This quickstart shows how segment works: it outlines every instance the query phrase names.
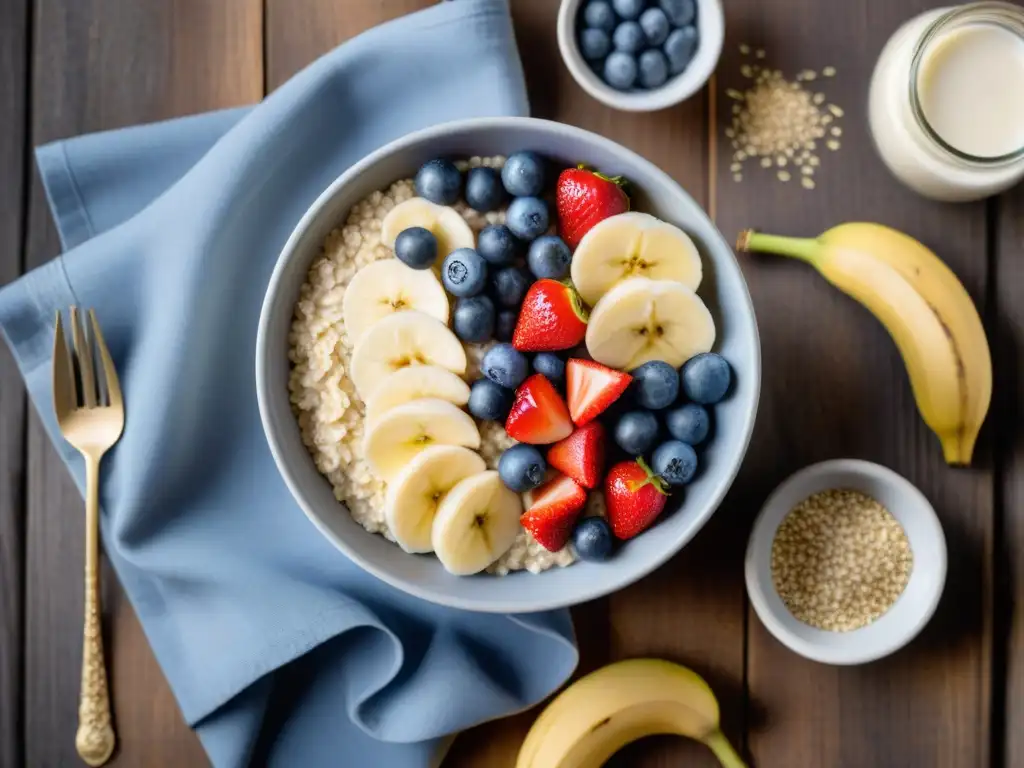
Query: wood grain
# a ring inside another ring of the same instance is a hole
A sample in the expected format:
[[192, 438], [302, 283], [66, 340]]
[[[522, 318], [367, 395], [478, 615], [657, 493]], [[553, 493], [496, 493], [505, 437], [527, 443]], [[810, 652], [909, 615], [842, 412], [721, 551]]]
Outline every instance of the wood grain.
[[[262, 95], [262, 8], [260, 0], [147, 2], [131, 0], [94, 0], [74, 3], [39, 0], [35, 19], [32, 142], [38, 144], [61, 137], [257, 101]], [[83, 503], [34, 415], [29, 421], [28, 469], [26, 764], [40, 767], [78, 764], [74, 749], [82, 616]], [[186, 727], [128, 603], [107, 570], [105, 596], [114, 714], [121, 743], [112, 765], [180, 766], [205, 764], [206, 759], [197, 739]], [[51, 259], [60, 250], [38, 179], [33, 177], [27, 257], [30, 267]]]
[[[24, 455], [26, 398], [14, 360], [4, 344], [0, 344], [0, 765], [20, 766], [23, 761], [22, 720], [24, 596]], [[0, 5], [0, 114], [4, 115], [5, 128], [0, 133], [0, 286], [14, 280], [21, 272], [24, 229], [26, 163], [25, 140], [28, 123], [27, 85], [29, 74], [29, 9], [27, 0], [13, 0]]]
[[[778, 644], [751, 613], [749, 636], [749, 696], [769, 713], [767, 723], [751, 730], [753, 761], [760, 766], [979, 766], [988, 764], [990, 578], [987, 558], [993, 534], [993, 505], [989, 434], [983, 434], [973, 470], [952, 470], [943, 464], [938, 445], [917, 414], [902, 362], [880, 323], [802, 264], [771, 257], [740, 258], [757, 308], [764, 364], [761, 404], [754, 439], [738, 482], [748, 522], [771, 489], [791, 472], [815, 461], [843, 456], [870, 459], [893, 468], [919, 487], [936, 507], [949, 541], [950, 567], [946, 593], [935, 619], [914, 644], [887, 660], [859, 668], [837, 669], [805, 661]], [[748, 163], [738, 184], [730, 170], [733, 149], [723, 135], [718, 158], [719, 224], [728, 239], [747, 226], [782, 234], [814, 236], [841, 221], [876, 221], [901, 229], [935, 249], [963, 280], [980, 307], [984, 305], [987, 283], [985, 206], [945, 206], [923, 200], [891, 178], [872, 148], [863, 111], [873, 65], [884, 42], [900, 23], [933, 4], [925, 0], [878, 3], [860, 0], [823, 5], [809, 0], [734, 0], [726, 4], [728, 34], [718, 75], [722, 91], [717, 115], [720, 131], [733, 116], [724, 88], [745, 88], [741, 65], [758, 63], [739, 54], [741, 42], [768, 52], [763, 63], [789, 74], [835, 66], [838, 76], [812, 84], [846, 112], [839, 152], [820, 147], [821, 164], [813, 191], [778, 181], [774, 173]]]
[[1024, 188], [1019, 187], [999, 199], [995, 242], [998, 256], [992, 295], [997, 311], [990, 312], [991, 324], [990, 334], [996, 366], [995, 396], [993, 410], [997, 417], [994, 426], [1001, 515], [995, 550], [998, 604], [995, 613], [995, 659], [1005, 665], [1005, 675], [995, 671], [995, 727], [993, 748], [1004, 766], [1024, 766], [1024, 733], [1018, 725], [1024, 721], [1024, 516], [1024, 387], [1024, 222]]

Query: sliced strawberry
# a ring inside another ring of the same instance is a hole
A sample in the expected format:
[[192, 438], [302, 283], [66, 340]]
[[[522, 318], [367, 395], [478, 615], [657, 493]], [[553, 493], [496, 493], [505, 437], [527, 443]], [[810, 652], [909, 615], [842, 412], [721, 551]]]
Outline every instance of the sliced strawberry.
[[578, 294], [572, 286], [552, 279], [540, 279], [530, 287], [523, 301], [513, 337], [513, 345], [519, 351], [558, 351], [568, 349], [580, 343], [586, 334], [588, 315]]
[[619, 177], [608, 177], [580, 166], [561, 172], [556, 185], [556, 206], [561, 237], [571, 248], [575, 248], [584, 235], [600, 221], [629, 210], [630, 204], [629, 198], [622, 189], [623, 179]]
[[569, 435], [573, 428], [566, 405], [555, 388], [547, 378], [541, 374], [534, 374], [527, 378], [516, 391], [515, 398], [507, 418], [505, 428], [507, 434], [517, 441], [532, 444], [549, 444], [561, 440]]
[[533, 537], [537, 542], [550, 551], [556, 552], [562, 549], [568, 541], [577, 518], [586, 504], [587, 495], [585, 490], [571, 478], [564, 475], [557, 475], [532, 492], [530, 508], [520, 517], [521, 524]]
[[591, 421], [606, 409], [621, 396], [632, 380], [632, 376], [624, 372], [613, 369], [590, 360], [570, 359], [567, 364], [566, 372], [567, 386], [567, 397], [570, 414], [575, 424], [581, 426]]
[[595, 421], [577, 429], [568, 437], [554, 445], [548, 450], [547, 461], [550, 466], [564, 473], [586, 488], [592, 489], [598, 484], [604, 467], [606, 432], [604, 426], [599, 422]]
[[641, 457], [634, 461], [623, 461], [612, 467], [605, 479], [605, 497], [607, 518], [614, 535], [621, 540], [630, 539], [650, 527], [665, 507], [667, 498], [664, 482], [654, 474]]

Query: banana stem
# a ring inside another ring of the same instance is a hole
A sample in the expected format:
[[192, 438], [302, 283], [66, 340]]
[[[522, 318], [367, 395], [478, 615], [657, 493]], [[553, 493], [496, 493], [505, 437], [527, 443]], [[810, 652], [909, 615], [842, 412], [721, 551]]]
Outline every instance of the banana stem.
[[721, 731], [715, 731], [708, 736], [704, 741], [706, 745], [710, 748], [724, 768], [746, 768], [746, 764], [734, 749]]
[[821, 245], [817, 239], [788, 237], [771, 235], [750, 230], [744, 230], [740, 235], [737, 241], [737, 250], [749, 252], [766, 252], [800, 259], [811, 263], [815, 262], [820, 253]]

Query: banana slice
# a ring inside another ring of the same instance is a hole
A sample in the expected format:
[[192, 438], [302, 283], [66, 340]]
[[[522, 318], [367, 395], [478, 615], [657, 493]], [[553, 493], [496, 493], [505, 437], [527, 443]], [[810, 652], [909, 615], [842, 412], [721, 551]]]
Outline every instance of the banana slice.
[[478, 453], [463, 447], [447, 445], [435, 445], [427, 448], [406, 464], [387, 486], [384, 513], [388, 527], [396, 542], [406, 551], [412, 553], [432, 552], [432, 525], [439, 505], [447, 493], [463, 479], [487, 470], [486, 464]]
[[468, 384], [461, 378], [447, 369], [434, 365], [417, 365], [399, 369], [387, 376], [377, 387], [370, 396], [366, 404], [365, 421], [370, 424], [393, 407], [415, 400], [425, 398], [435, 398], [447, 401], [458, 406], [464, 406], [468, 402], [470, 391]]
[[455, 575], [468, 575], [480, 572], [496, 560], [511, 547], [520, 529], [519, 518], [522, 511], [522, 505], [519, 496], [504, 485], [496, 471], [491, 470], [480, 473], [463, 480], [453, 487], [440, 503], [432, 526], [432, 544], [436, 555], [446, 570]]
[[595, 361], [616, 369], [631, 370], [650, 360], [662, 360], [676, 368], [696, 354], [712, 349], [716, 334], [713, 318], [702, 300], [690, 289], [678, 282], [637, 277], [623, 281], [602, 297], [591, 313], [586, 335], [587, 350]]
[[416, 197], [405, 201], [395, 206], [385, 217], [382, 222], [381, 237], [383, 244], [393, 249], [397, 236], [405, 229], [416, 226], [426, 228], [434, 234], [438, 242], [438, 263], [453, 251], [459, 248], [472, 248], [476, 245], [473, 231], [463, 217], [453, 208], [436, 204], [425, 199]]
[[416, 310], [435, 318], [446, 325], [449, 319], [449, 302], [443, 287], [432, 271], [412, 269], [396, 259], [382, 259], [366, 265], [355, 274], [344, 293], [343, 304], [343, 320], [349, 337], [354, 345], [366, 330], [380, 319], [399, 311]]
[[389, 482], [416, 456], [433, 445], [463, 446], [474, 449], [480, 447], [480, 433], [473, 419], [466, 413], [451, 403], [438, 399], [427, 398], [412, 401], [389, 410], [370, 426], [364, 438], [364, 454], [372, 472], [383, 481]]
[[584, 301], [592, 307], [616, 284], [631, 277], [645, 277], [653, 279], [678, 281], [695, 291], [702, 280], [702, 265], [699, 253], [692, 239], [677, 227], [646, 213], [628, 212], [605, 219], [592, 228], [581, 240], [573, 256], [571, 266], [571, 279]]
[[465, 374], [467, 364], [465, 349], [451, 330], [437, 319], [418, 311], [403, 311], [389, 314], [368, 328], [354, 347], [349, 367], [349, 374], [364, 403], [388, 375], [402, 368], [417, 365], [437, 365], [459, 375]]

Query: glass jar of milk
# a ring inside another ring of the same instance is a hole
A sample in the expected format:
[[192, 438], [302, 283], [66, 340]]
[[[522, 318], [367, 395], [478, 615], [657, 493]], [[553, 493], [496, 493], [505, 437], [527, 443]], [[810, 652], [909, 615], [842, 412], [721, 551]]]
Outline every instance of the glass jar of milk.
[[928, 11], [904, 24], [888, 41], [877, 62], [870, 89], [869, 116], [871, 131], [882, 159], [900, 180], [926, 197], [946, 201], [978, 200], [1010, 187], [1024, 176], [1024, 8], [1001, 2], [979, 2], [951, 8]]

